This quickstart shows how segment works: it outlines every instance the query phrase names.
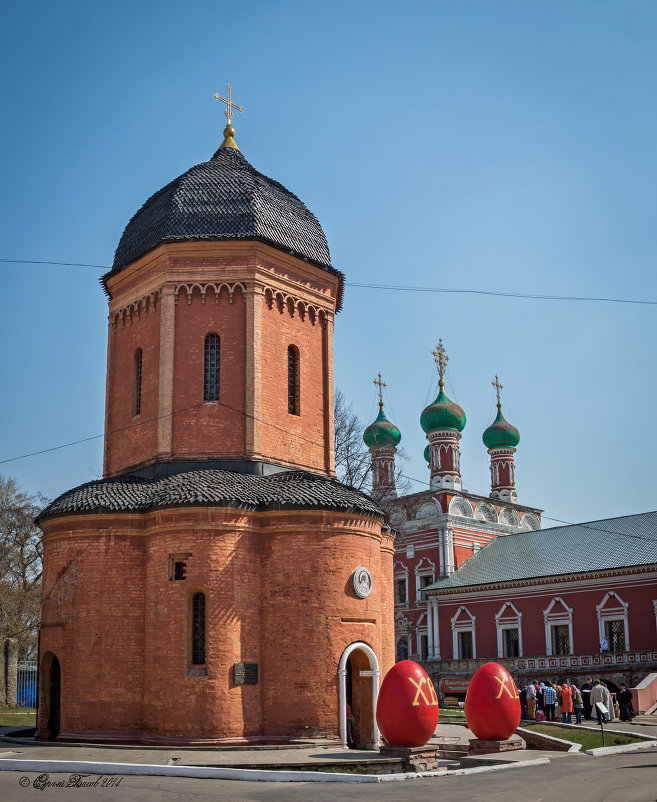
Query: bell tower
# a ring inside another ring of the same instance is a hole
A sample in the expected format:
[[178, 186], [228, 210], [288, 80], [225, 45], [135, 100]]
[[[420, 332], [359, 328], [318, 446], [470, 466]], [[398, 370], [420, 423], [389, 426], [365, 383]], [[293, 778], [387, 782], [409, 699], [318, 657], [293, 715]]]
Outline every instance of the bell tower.
[[461, 484], [459, 440], [467, 419], [462, 408], [447, 397], [444, 390], [446, 365], [449, 360], [441, 339], [433, 354], [439, 373], [439, 393], [434, 402], [424, 409], [421, 415], [420, 422], [429, 443], [430, 489], [444, 489], [461, 490]]
[[396, 448], [401, 439], [401, 433], [398, 428], [387, 419], [384, 413], [383, 389], [386, 385], [380, 373], [373, 383], [378, 387], [379, 397], [379, 413], [376, 419], [365, 431], [363, 435], [363, 440], [368, 447], [372, 458], [371, 468], [372, 472], [372, 489], [374, 497], [378, 500], [389, 500], [397, 496], [395, 481], [395, 460]]
[[506, 421], [501, 410], [500, 390], [503, 388], [497, 375], [492, 383], [496, 389], [497, 397], [497, 415], [495, 420], [485, 431], [482, 438], [490, 456], [491, 486], [490, 497], [508, 501], [517, 502], [518, 498], [515, 486], [515, 473], [514, 456], [520, 437], [518, 430]]

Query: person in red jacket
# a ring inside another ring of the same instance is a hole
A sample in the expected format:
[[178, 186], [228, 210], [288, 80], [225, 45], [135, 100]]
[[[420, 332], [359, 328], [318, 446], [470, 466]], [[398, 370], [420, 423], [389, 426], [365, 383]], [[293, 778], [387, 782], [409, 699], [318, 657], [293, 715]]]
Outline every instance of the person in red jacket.
[[561, 688], [561, 700], [562, 722], [565, 723], [571, 724], [572, 722], [573, 705], [572, 692], [569, 686], [564, 683]]

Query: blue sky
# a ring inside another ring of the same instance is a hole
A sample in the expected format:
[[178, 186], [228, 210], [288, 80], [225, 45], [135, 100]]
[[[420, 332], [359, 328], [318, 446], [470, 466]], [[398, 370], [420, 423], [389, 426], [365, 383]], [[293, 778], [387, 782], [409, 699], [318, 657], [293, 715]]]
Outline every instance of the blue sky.
[[[211, 96], [231, 81], [234, 100], [246, 108], [235, 120], [237, 143], [254, 166], [298, 194], [322, 222], [335, 264], [350, 282], [553, 295], [657, 300], [655, 200], [657, 181], [657, 4], [646, 1], [342, 3], [261, 2], [70, 2], [5, 4], [0, 39], [3, 84], [1, 258], [108, 264], [128, 219], [152, 193], [191, 166], [210, 157], [221, 140], [222, 108]], [[657, 307], [653, 305], [537, 300], [455, 293], [419, 293], [349, 287], [335, 329], [335, 378], [366, 425], [377, 413], [373, 377], [380, 370], [388, 384], [385, 410], [402, 431], [408, 476], [427, 482], [419, 414], [435, 394], [436, 376], [431, 351], [442, 337], [450, 357], [447, 391], [469, 417], [461, 443], [464, 488], [487, 495], [490, 487], [487, 455], [480, 436], [494, 416], [493, 376], [498, 373], [504, 386], [504, 412], [522, 433], [516, 457], [519, 501], [543, 508], [554, 520], [579, 521], [656, 509], [654, 483]], [[94, 268], [0, 263], [3, 293], [0, 418], [0, 461], [101, 433], [103, 429], [107, 305]], [[27, 489], [51, 496], [102, 474], [102, 439], [0, 465]]]

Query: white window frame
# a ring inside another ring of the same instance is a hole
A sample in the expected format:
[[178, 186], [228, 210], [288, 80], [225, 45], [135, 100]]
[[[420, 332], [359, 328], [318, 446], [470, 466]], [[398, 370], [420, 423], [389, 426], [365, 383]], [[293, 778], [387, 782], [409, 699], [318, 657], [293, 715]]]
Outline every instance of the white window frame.
[[[553, 656], [552, 645], [552, 626], [558, 626], [567, 625], [569, 629], [569, 651], [571, 655], [574, 653], [573, 640], [573, 608], [569, 607], [560, 596], [553, 598], [549, 605], [543, 612], [545, 628], [546, 652], [546, 656]], [[552, 608], [557, 604], [565, 608], [552, 612]]]
[[[425, 611], [419, 617], [415, 625], [415, 638], [410, 641], [411, 645], [415, 644], [415, 648], [412, 653], [413, 658], [414, 657], [419, 659], [421, 654], [421, 644], [420, 635], [427, 635], [427, 616]], [[409, 659], [411, 656], [409, 652]]]
[[416, 587], [416, 602], [423, 602], [422, 598], [421, 577], [431, 576], [432, 583], [435, 581], [436, 577], [435, 563], [428, 558], [424, 557], [415, 567]]
[[[394, 596], [394, 604], [402, 604], [409, 605], [409, 586], [408, 578], [409, 570], [406, 564], [395, 562], [393, 568]], [[397, 588], [396, 586], [397, 580], [405, 579], [405, 601], [403, 602], [398, 601], [397, 596]]]
[[[599, 629], [599, 644], [606, 635], [606, 622], [611, 621], [623, 620], [624, 626], [625, 652], [630, 651], [629, 634], [629, 603], [623, 601], [619, 595], [614, 591], [610, 591], [604, 597], [601, 603], [596, 607]], [[605, 609], [605, 605], [612, 599], [615, 599], [618, 605]]]
[[[504, 630], [518, 629], [518, 637], [519, 657], [523, 657], [522, 624], [522, 614], [511, 601], [506, 601], [495, 616], [495, 620], [497, 635], [498, 658], [504, 658]], [[507, 608], [511, 608], [506, 614]]]
[[[472, 659], [477, 659], [476, 642], [476, 616], [472, 615], [467, 606], [460, 606], [451, 620], [452, 637], [453, 651], [453, 659], [468, 659], [466, 658], [461, 658], [459, 654], [459, 633], [470, 631], [472, 634]], [[464, 611], [470, 619], [470, 621], [456, 621]]]

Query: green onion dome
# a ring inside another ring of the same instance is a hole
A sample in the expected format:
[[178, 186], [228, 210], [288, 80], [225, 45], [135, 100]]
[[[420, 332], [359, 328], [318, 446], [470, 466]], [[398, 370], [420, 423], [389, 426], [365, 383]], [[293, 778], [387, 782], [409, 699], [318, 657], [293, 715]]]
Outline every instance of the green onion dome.
[[515, 448], [520, 440], [520, 436], [518, 430], [512, 425], [506, 421], [501, 412], [501, 405], [498, 403], [498, 412], [495, 420], [485, 431], [482, 437], [484, 444], [488, 449], [501, 448]]
[[466, 415], [462, 408], [457, 404], [448, 399], [444, 391], [443, 383], [441, 379], [439, 394], [432, 404], [426, 407], [422, 413], [420, 419], [421, 426], [425, 433], [429, 433], [437, 430], [448, 429], [455, 430], [461, 432], [464, 428], [466, 424]]
[[430, 445], [427, 445], [424, 450], [423, 455], [424, 453], [424, 457], [428, 464], [429, 462], [430, 464]]
[[371, 425], [367, 427], [363, 435], [363, 439], [366, 445], [370, 448], [388, 447], [393, 448], [397, 446], [401, 439], [401, 433], [399, 429], [385, 417], [383, 409], [383, 403], [379, 402], [379, 413], [377, 418]]

